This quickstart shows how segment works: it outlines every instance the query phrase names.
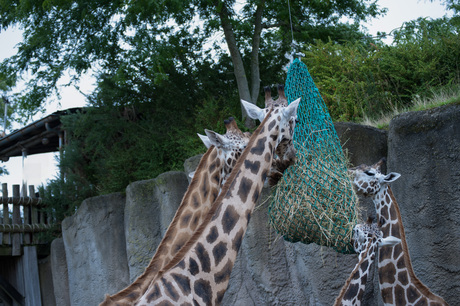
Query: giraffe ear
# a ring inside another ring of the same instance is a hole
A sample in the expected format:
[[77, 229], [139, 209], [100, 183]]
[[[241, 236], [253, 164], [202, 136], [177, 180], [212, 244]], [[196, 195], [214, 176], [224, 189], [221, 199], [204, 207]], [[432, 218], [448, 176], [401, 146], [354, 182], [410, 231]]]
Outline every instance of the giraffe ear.
[[225, 137], [213, 131], [205, 129], [205, 132], [208, 137], [210, 144], [213, 145], [218, 148], [222, 148], [226, 149], [229, 148], [230, 144], [230, 140]]
[[392, 172], [388, 174], [384, 177], [383, 181], [386, 183], [390, 183], [393, 182], [398, 179], [401, 175], [400, 174], [395, 172]]
[[210, 141], [208, 136], [202, 135], [198, 133], [197, 134], [200, 138], [206, 147], [207, 148], [208, 148], [213, 144]]
[[392, 236], [388, 236], [390, 237], [383, 238], [379, 244], [379, 246], [394, 246], [400, 243], [401, 241], [401, 239]]
[[290, 103], [287, 107], [283, 109], [283, 114], [285, 117], [286, 118], [297, 117], [297, 111], [301, 98], [299, 98], [294, 101]]
[[265, 114], [264, 110], [260, 108], [256, 105], [252, 103], [248, 102], [244, 100], [241, 100], [241, 102], [245, 110], [249, 117], [253, 119], [257, 119], [261, 122], [264, 120], [265, 116]]

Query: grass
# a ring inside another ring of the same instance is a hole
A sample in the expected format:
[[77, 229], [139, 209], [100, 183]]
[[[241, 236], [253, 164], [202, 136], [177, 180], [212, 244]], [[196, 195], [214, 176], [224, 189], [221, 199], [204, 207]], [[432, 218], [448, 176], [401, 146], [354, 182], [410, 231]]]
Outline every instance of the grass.
[[379, 117], [375, 119], [371, 119], [370, 117], [365, 115], [363, 120], [362, 120], [361, 124], [367, 125], [375, 127], [382, 129], [388, 129], [389, 124], [393, 117], [399, 114], [407, 112], [427, 110], [445, 105], [454, 104], [460, 104], [460, 83], [453, 85], [439, 89], [433, 89], [430, 95], [423, 97], [418, 96], [412, 100], [412, 106], [401, 108], [396, 107], [391, 111], [389, 113], [383, 114]]

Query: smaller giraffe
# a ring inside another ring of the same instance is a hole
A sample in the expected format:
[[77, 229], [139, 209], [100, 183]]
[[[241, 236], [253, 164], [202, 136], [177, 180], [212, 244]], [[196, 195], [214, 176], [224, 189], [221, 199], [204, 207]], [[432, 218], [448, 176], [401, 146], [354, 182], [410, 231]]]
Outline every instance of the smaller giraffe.
[[382, 174], [380, 169], [385, 160], [383, 159], [371, 166], [363, 165], [350, 169], [354, 177], [353, 183], [358, 193], [367, 196], [371, 196], [375, 206], [377, 214], [377, 219], [382, 225], [381, 229], [384, 237], [392, 236], [401, 239], [401, 243], [394, 246], [382, 249], [379, 253], [378, 265], [379, 281], [380, 289], [384, 305], [447, 305], [443, 298], [431, 292], [416, 276], [413, 270], [399, 207], [389, 185], [400, 177], [399, 173], [392, 172], [386, 175]]
[[359, 254], [358, 258], [358, 262], [345, 283], [338, 297], [337, 297], [334, 305], [361, 305], [370, 269], [374, 261], [375, 255], [378, 248], [384, 246], [393, 246], [401, 242], [400, 238], [391, 237], [383, 238], [383, 234], [380, 229], [377, 223], [373, 223], [369, 219], [368, 222], [364, 224], [358, 224], [354, 227], [352, 240], [355, 252]]

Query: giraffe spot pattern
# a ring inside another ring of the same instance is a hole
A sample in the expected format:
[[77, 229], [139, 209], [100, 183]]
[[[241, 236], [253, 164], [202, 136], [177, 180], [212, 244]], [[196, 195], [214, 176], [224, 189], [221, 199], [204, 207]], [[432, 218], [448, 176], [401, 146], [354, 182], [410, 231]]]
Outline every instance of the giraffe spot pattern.
[[222, 290], [218, 292], [217, 293], [216, 301], [215, 303], [216, 305], [220, 305], [222, 302], [224, 295], [226, 291], [225, 289], [223, 290]]
[[347, 290], [344, 295], [344, 299], [347, 300], [352, 300], [357, 294], [359, 290], [359, 285], [357, 284], [351, 284]]
[[251, 173], [256, 174], [258, 173], [261, 165], [260, 161], [255, 161], [253, 162], [249, 160], [245, 160], [244, 162], [245, 168], [249, 170]]
[[250, 152], [251, 154], [259, 156], [262, 155], [265, 149], [265, 144], [267, 139], [268, 138], [264, 137], [260, 139], [259, 139], [254, 147], [251, 148]]
[[241, 245], [244, 233], [244, 230], [242, 229], [240, 229], [233, 240], [233, 244], [232, 247], [234, 251], [238, 252], [239, 249]]
[[218, 237], [218, 231], [216, 226], [213, 226], [210, 230], [210, 231], [206, 238], [207, 242], [211, 244], [215, 242]]
[[204, 198], [207, 198], [209, 189], [208, 183], [208, 174], [206, 173], [204, 173], [203, 182], [202, 180], [201, 188], [201, 192]]
[[202, 243], [197, 243], [196, 249], [196, 253], [198, 261], [200, 262], [201, 268], [202, 271], [208, 273], [211, 271], [211, 266], [210, 257], [207, 251], [203, 245]]
[[390, 286], [389, 288], [385, 288], [381, 290], [381, 294], [382, 296], [383, 302], [387, 304], [391, 304], [393, 301], [393, 294], [392, 289]]
[[194, 230], [198, 227], [202, 212], [203, 211], [199, 210], [197, 211], [196, 211], [193, 217], [190, 227], [193, 231]]
[[393, 264], [391, 263], [389, 263], [380, 269], [379, 270], [379, 278], [380, 284], [389, 283], [391, 284], [395, 282], [395, 278], [396, 270]]
[[184, 212], [182, 217], [180, 221], [180, 225], [183, 229], [184, 228], [188, 227], [190, 220], [192, 217], [193, 213], [187, 210], [187, 211]]
[[399, 258], [402, 253], [402, 248], [401, 244], [398, 244], [393, 247], [393, 258], [395, 259]]
[[185, 267], [185, 262], [186, 261], [182, 260], [177, 264], [177, 268], [178, 267], [182, 269], [186, 268]]
[[236, 210], [233, 206], [228, 206], [225, 211], [223, 215], [222, 221], [223, 231], [227, 234], [229, 234], [235, 226], [240, 216]]
[[406, 299], [405, 292], [404, 288], [399, 285], [396, 285], [394, 289], [395, 299], [394, 304], [397, 305], [406, 305]]
[[183, 296], [187, 295], [191, 293], [191, 290], [190, 281], [188, 277], [184, 275], [175, 273], [172, 273], [171, 275], [174, 280], [177, 284], [182, 293]]
[[265, 155], [265, 157], [264, 157], [266, 162], [269, 163], [271, 158], [272, 154], [271, 155], [268, 151]]
[[209, 305], [211, 304], [212, 300], [212, 290], [210, 282], [206, 280], [200, 279], [199, 279], [195, 281], [194, 286], [194, 292], [203, 300], [204, 304]]
[[194, 208], [198, 208], [200, 205], [200, 200], [199, 195], [195, 192], [194, 194], [193, 192], [192, 199], [192, 204]]
[[404, 270], [399, 272], [397, 277], [399, 281], [402, 284], [400, 285], [406, 286], [408, 283], [408, 276], [407, 271]]
[[177, 301], [179, 299], [179, 295], [177, 291], [175, 289], [172, 283], [167, 281], [166, 279], [162, 277], [161, 280], [165, 289], [165, 292], [169, 298], [170, 297], [173, 301]]
[[[255, 203], [257, 203], [259, 198], [260, 192], [260, 191], [259, 187], [256, 187], [253, 194], [252, 201]], [[265, 178], [261, 178], [263, 179], [264, 182], [265, 180]]]
[[271, 131], [276, 124], [277, 122], [274, 118], [268, 125], [268, 131]]
[[245, 177], [244, 176], [241, 180], [238, 191], [238, 193], [237, 193], [243, 203], [246, 203], [248, 195], [251, 190], [251, 189], [253, 182], [249, 179]]
[[228, 281], [230, 278], [231, 273], [233, 265], [232, 261], [229, 259], [223, 268], [215, 274], [214, 279], [217, 284]]
[[385, 261], [383, 260], [391, 259], [392, 249], [393, 248], [388, 246], [384, 246], [380, 248], [379, 253], [379, 258], [380, 262]]
[[222, 242], [220, 242], [213, 248], [212, 252], [214, 257], [215, 263], [215, 265], [218, 265], [225, 256], [227, 252], [227, 247], [226, 243]]
[[410, 285], [407, 289], [407, 299], [410, 303], [414, 303], [420, 296], [420, 292], [412, 285]]
[[199, 272], [199, 267], [197, 262], [192, 258], [190, 258], [189, 261], [189, 272], [194, 276], [198, 274]]
[[366, 259], [362, 262], [361, 269], [364, 271], [366, 271], [368, 267], [369, 263], [370, 262]]
[[158, 284], [155, 284], [151, 292], [147, 298], [147, 302], [151, 303], [150, 302], [159, 298], [161, 293]]

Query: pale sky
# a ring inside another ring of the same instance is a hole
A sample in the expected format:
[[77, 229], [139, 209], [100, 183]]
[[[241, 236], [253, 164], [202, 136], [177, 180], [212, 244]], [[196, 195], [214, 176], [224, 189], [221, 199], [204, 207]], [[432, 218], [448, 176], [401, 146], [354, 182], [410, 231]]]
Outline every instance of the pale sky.
[[[419, 17], [430, 17], [434, 19], [446, 15], [445, 7], [438, 1], [433, 2], [421, 0], [379, 0], [379, 5], [388, 8], [386, 16], [374, 20], [364, 25], [369, 29], [370, 34], [375, 35], [378, 31], [388, 33], [394, 29], [400, 27], [406, 21], [417, 19]], [[24, 170], [22, 166], [22, 157], [11, 158], [8, 162], [4, 163], [11, 175], [0, 177], [0, 181], [4, 183], [8, 183], [10, 192], [12, 184], [21, 184], [23, 177], [27, 177], [27, 183], [37, 186], [42, 184], [46, 185], [48, 180], [54, 178], [58, 172], [55, 159], [55, 154], [51, 153], [28, 156], [24, 163]], [[84, 96], [72, 87], [66, 87], [61, 92], [61, 100], [52, 102], [47, 109], [46, 114], [33, 118], [37, 120], [56, 111], [70, 108], [83, 106], [86, 104]], [[0, 33], [0, 61], [15, 54], [15, 45], [21, 41], [22, 37], [21, 31], [17, 29], [10, 29]], [[85, 76], [80, 86], [85, 93], [91, 92], [92, 85], [95, 81], [89, 76]]]

